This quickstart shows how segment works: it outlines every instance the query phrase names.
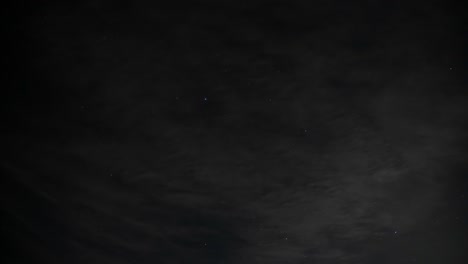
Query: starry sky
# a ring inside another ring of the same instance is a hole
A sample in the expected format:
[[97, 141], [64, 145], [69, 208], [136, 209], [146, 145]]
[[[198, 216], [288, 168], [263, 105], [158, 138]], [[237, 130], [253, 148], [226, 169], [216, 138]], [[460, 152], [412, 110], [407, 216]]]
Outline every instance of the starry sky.
[[3, 24], [5, 74], [1, 108], [2, 121], [1, 162], [2, 234], [7, 246], [1, 256], [9, 263], [215, 264], [383, 263], [460, 264], [468, 262], [468, 140], [468, 99], [466, 71], [467, 28], [462, 6], [450, 1], [418, 1], [261, 0], [134, 1], [78, 1], [11, 1], [2, 12], [8, 23]]

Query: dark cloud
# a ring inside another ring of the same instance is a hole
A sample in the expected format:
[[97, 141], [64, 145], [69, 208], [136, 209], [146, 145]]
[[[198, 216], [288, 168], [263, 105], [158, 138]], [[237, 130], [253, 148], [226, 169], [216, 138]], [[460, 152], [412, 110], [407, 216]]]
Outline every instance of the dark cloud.
[[83, 3], [18, 4], [19, 19], [12, 19], [11, 32], [17, 42], [9, 55], [12, 89], [5, 98], [4, 149], [9, 152], [2, 156], [2, 170], [5, 175], [3, 196], [7, 236], [12, 247], [10, 255], [35, 258], [35, 262], [58, 263], [453, 263], [463, 263], [466, 240], [466, 131], [466, 99], [462, 39], [458, 10], [451, 4], [359, 1], [346, 3], [325, 1], [288, 3], [265, 1], [243, 4], [234, 1], [191, 3], [117, 4], [107, 0]]

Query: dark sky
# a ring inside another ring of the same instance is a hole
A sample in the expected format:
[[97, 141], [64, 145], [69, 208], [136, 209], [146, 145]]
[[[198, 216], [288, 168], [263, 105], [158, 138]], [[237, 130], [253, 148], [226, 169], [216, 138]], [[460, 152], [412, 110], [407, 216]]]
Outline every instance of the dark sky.
[[385, 263], [457, 264], [468, 263], [468, 162], [467, 35], [463, 7], [448, 1], [340, 1], [336, 0], [298, 1], [222, 1], [94, 1], [11, 1], [2, 11], [7, 22], [3, 24], [5, 75], [2, 95], [1, 158], [2, 236], [7, 244], [1, 255], [5, 263], [196, 264], [224, 263], [228, 264]]

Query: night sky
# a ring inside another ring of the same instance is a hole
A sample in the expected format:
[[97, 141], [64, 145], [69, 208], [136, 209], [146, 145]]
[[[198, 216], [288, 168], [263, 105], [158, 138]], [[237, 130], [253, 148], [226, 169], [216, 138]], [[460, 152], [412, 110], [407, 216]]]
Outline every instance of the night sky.
[[12, 1], [2, 7], [2, 31], [4, 75], [1, 102], [1, 180], [3, 263], [196, 264], [332, 264], [336, 263], [357, 264], [468, 264], [468, 77], [466, 9], [452, 1], [405, 1], [271, 0], [131, 1], [89, 0], [83, 1]]

